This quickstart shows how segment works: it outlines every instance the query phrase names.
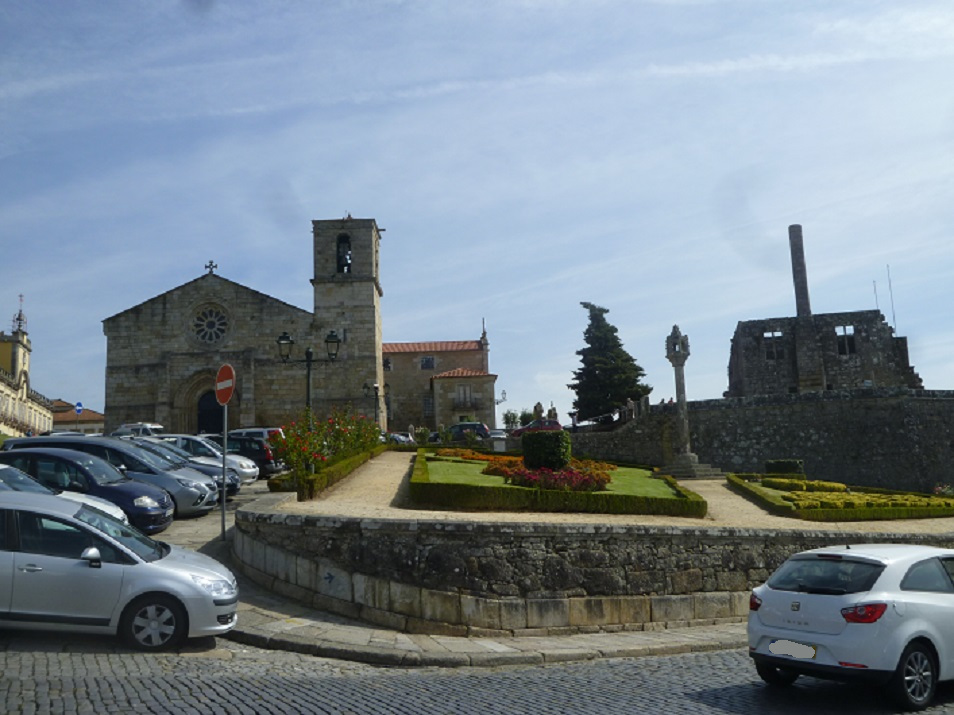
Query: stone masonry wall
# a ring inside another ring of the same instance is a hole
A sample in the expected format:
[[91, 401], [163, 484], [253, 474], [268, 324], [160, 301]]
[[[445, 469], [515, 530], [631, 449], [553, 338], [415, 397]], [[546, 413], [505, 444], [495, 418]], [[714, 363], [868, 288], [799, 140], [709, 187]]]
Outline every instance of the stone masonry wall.
[[628, 629], [650, 629], [743, 619], [747, 613], [749, 589], [761, 583], [789, 554], [835, 543], [891, 540], [947, 546], [954, 543], [954, 534], [899, 538], [897, 534], [855, 534], [839, 532], [620, 526], [382, 520], [282, 514], [280, 504], [293, 496], [274, 493], [237, 512], [233, 551], [242, 571], [268, 587], [325, 610], [406, 631], [466, 635], [502, 634], [529, 635]]
[[[932, 391], [885, 388], [689, 402], [690, 443], [700, 461], [730, 472], [761, 472], [767, 459], [794, 458], [803, 459], [810, 478], [895, 489], [929, 491], [938, 483], [954, 484], [954, 391]], [[608, 432], [580, 432], [572, 435], [574, 455], [657, 466], [669, 463], [673, 454], [675, 405], [655, 405], [645, 414]]]

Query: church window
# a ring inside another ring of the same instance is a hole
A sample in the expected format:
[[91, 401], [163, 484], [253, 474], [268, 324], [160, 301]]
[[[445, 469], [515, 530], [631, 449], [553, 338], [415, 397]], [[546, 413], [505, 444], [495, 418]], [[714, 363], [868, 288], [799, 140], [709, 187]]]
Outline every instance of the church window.
[[195, 316], [193, 322], [193, 328], [196, 338], [201, 342], [208, 344], [216, 343], [224, 337], [228, 327], [228, 320], [224, 313], [218, 308], [214, 307], [206, 307], [198, 311]]
[[782, 342], [782, 332], [776, 330], [772, 331], [767, 331], [763, 333], [763, 341], [765, 348], [765, 356], [767, 360], [779, 360], [784, 358], [784, 348]]
[[387, 357], [383, 359], [383, 369], [386, 373], [392, 371], [392, 362], [391, 358]]
[[426, 356], [422, 357], [420, 362], [421, 370], [431, 370], [435, 369], [435, 358], [432, 356]]
[[426, 417], [434, 417], [434, 399], [432, 395], [425, 395], [423, 398], [423, 415]]
[[835, 329], [837, 339], [839, 355], [850, 355], [856, 352], [853, 326], [837, 326]]
[[350, 237], [346, 235], [340, 235], [337, 240], [337, 273], [351, 273], [352, 265], [352, 253]]

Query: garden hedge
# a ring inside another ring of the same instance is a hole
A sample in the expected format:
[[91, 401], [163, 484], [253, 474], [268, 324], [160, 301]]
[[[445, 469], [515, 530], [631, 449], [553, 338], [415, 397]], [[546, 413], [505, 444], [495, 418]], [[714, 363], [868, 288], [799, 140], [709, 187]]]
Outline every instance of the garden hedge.
[[360, 466], [375, 457], [388, 450], [388, 445], [382, 444], [368, 451], [323, 464], [321, 468], [311, 474], [301, 477], [296, 485], [294, 473], [288, 472], [271, 477], [268, 481], [268, 487], [270, 492], [297, 492], [298, 501], [307, 501], [315, 499], [322, 491], [344, 479]]
[[[829, 482], [815, 482], [821, 489], [805, 489], [805, 482], [799, 482], [801, 489], [784, 494], [778, 494], [766, 491], [762, 484], [784, 481], [766, 477], [760, 485], [753, 474], [728, 474], [727, 479], [731, 489], [774, 515], [820, 522], [851, 521], [864, 521], [945, 517], [954, 516], [954, 498], [936, 499], [937, 504], [926, 504], [933, 497], [929, 495], [876, 488], [858, 487], [853, 492], [845, 485]], [[824, 489], [833, 485], [845, 488], [837, 490], [833, 488]]]
[[430, 482], [425, 450], [421, 449], [417, 453], [409, 485], [409, 494], [415, 505], [450, 509], [595, 513], [618, 514], [646, 514], [701, 518], [707, 514], [707, 504], [703, 498], [678, 484], [675, 480], [667, 476], [662, 477], [676, 493], [674, 498], [643, 497], [605, 492], [577, 492], [540, 489], [502, 485], [498, 487]]

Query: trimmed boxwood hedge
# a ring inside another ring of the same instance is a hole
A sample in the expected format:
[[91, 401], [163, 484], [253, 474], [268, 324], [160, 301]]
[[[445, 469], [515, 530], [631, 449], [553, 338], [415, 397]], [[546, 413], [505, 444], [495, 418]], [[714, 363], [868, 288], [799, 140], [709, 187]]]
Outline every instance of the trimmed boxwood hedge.
[[[762, 485], [752, 479], [753, 475], [729, 474], [727, 480], [731, 489], [774, 515], [821, 522], [848, 521], [864, 521], [947, 517], [954, 516], [954, 498], [940, 500], [937, 505], [925, 505], [916, 503], [932, 496], [891, 490], [865, 487], [863, 491], [850, 492], [847, 486], [837, 492], [833, 488], [826, 491], [820, 489], [810, 496], [801, 491], [793, 491], [789, 494], [778, 494], [768, 491], [766, 482], [785, 481], [772, 478], [762, 479]], [[814, 484], [830, 486], [839, 483], [817, 482]], [[807, 482], [798, 482], [807, 491], [804, 486]]]
[[307, 501], [315, 499], [321, 492], [345, 478], [361, 465], [389, 449], [388, 445], [381, 444], [369, 451], [346, 457], [330, 462], [325, 463], [314, 473], [301, 477], [296, 485], [294, 473], [288, 472], [271, 477], [267, 483], [270, 492], [290, 492], [297, 491], [298, 501]]
[[643, 497], [605, 492], [577, 492], [510, 486], [484, 486], [430, 482], [425, 449], [418, 449], [409, 484], [409, 497], [418, 506], [449, 509], [597, 513], [616, 514], [647, 514], [702, 518], [707, 514], [707, 504], [702, 497], [683, 487], [670, 477], [662, 476], [675, 492], [674, 498]]

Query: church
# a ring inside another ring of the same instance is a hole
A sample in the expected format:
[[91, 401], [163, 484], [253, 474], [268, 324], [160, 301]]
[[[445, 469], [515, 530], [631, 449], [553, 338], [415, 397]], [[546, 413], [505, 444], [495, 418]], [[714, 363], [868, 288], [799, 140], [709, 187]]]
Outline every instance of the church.
[[383, 430], [403, 431], [423, 426], [433, 430], [460, 421], [478, 420], [495, 427], [495, 375], [489, 372], [489, 343], [484, 328], [478, 339], [399, 343], [383, 343], [379, 251], [382, 231], [374, 220], [348, 217], [341, 219], [312, 221], [314, 310], [305, 310], [219, 276], [210, 262], [204, 275], [103, 320], [107, 343], [105, 409], [107, 433], [125, 422], [160, 422], [168, 432], [198, 433], [222, 431], [224, 411], [214, 396], [217, 369], [228, 362], [237, 376], [234, 394], [228, 405], [228, 428], [282, 425], [300, 415], [307, 404], [318, 417], [326, 417], [338, 409], [350, 409], [378, 422]]

